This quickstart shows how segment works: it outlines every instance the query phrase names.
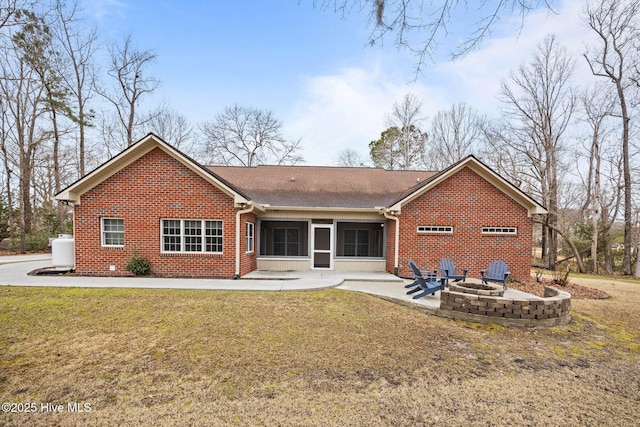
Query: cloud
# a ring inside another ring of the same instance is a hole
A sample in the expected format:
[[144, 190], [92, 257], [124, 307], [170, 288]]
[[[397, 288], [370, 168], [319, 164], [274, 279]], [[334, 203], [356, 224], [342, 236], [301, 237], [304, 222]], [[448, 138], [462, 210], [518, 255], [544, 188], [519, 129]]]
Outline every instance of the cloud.
[[430, 115], [447, 104], [435, 88], [430, 88], [421, 83], [405, 84], [390, 72], [383, 70], [380, 64], [365, 68], [359, 67], [344, 68], [333, 74], [311, 77], [305, 80], [303, 92], [285, 122], [287, 132], [303, 138], [306, 163], [312, 165], [333, 165], [339, 153], [346, 148], [356, 150], [363, 158], [368, 159], [368, 143], [377, 138], [385, 128], [385, 117], [391, 110], [394, 103], [401, 101], [405, 93], [413, 93], [424, 101], [423, 110], [426, 115]]
[[515, 17], [511, 25], [510, 37], [493, 38], [486, 41], [482, 48], [457, 61], [440, 63], [436, 67], [438, 74], [447, 77], [451, 95], [486, 113], [493, 114], [498, 108], [499, 102], [497, 98], [501, 81], [509, 78], [509, 73], [531, 60], [534, 51], [548, 35], [553, 34], [560, 45], [566, 48], [576, 61], [576, 73], [577, 83], [587, 84], [593, 80], [581, 55], [584, 51], [585, 41], [590, 39], [591, 35], [583, 20], [581, 2], [566, 1], [552, 13], [544, 8], [529, 14], [524, 26], [516, 33], [519, 23]]
[[534, 51], [547, 35], [554, 34], [558, 42], [575, 56], [579, 82], [592, 81], [581, 55], [584, 50], [584, 41], [591, 37], [582, 19], [582, 5], [574, 1], [566, 1], [558, 6], [555, 14], [543, 9], [530, 13], [522, 29], [517, 16], [510, 22], [504, 22], [500, 33], [507, 36], [488, 39], [481, 48], [456, 61], [444, 61], [425, 68], [417, 82], [406, 83], [411, 77], [411, 65], [393, 53], [382, 53], [375, 59], [368, 59], [369, 63], [346, 67], [327, 74], [308, 77], [304, 81], [303, 88], [289, 113], [283, 117], [287, 132], [293, 137], [302, 137], [306, 162], [313, 165], [334, 165], [338, 153], [347, 148], [355, 150], [364, 158], [368, 159], [368, 143], [378, 138], [385, 127], [385, 115], [389, 113], [394, 103], [399, 102], [406, 93], [412, 93], [424, 101], [423, 111], [430, 119], [439, 111], [462, 101], [483, 113], [491, 115], [499, 114], [500, 103], [498, 99], [501, 80], [508, 79], [510, 71], [529, 61]]

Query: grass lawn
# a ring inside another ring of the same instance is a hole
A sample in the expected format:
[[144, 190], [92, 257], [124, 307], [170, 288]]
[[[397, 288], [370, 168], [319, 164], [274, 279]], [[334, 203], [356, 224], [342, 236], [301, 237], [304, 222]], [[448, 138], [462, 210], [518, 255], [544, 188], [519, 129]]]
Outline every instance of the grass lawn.
[[626, 283], [601, 285], [612, 299], [572, 301], [574, 321], [568, 326], [527, 330], [469, 323], [435, 317], [363, 294], [334, 290], [302, 292], [238, 292], [159, 290], [36, 288], [0, 287], [0, 402], [11, 402], [15, 411], [36, 410], [30, 413], [0, 412], [0, 425], [70, 425], [253, 425], [312, 426], [351, 425], [370, 426], [551, 425], [636, 426], [640, 415], [640, 286]]

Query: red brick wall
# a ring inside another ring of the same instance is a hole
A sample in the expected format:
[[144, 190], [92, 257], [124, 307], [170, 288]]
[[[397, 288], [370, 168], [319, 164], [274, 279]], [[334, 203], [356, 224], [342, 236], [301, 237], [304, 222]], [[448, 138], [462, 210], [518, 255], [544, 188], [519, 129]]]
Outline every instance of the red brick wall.
[[[258, 249], [257, 232], [257, 216], [253, 213], [246, 213], [241, 216], [241, 252], [240, 250], [241, 260], [240, 275], [243, 276], [257, 269], [257, 253]], [[254, 223], [254, 252], [247, 252], [246, 241], [246, 222]]]
[[[437, 268], [441, 259], [447, 257], [453, 260], [457, 267], [468, 268], [468, 277], [480, 278], [480, 270], [485, 269], [492, 260], [501, 259], [508, 264], [512, 276], [521, 279], [529, 278], [530, 271], [532, 240], [532, 220], [527, 215], [527, 210], [500, 191], [469, 168], [465, 168], [403, 207], [400, 216], [400, 254], [399, 263], [401, 275], [410, 275], [406, 259], [411, 258], [421, 267], [432, 269]], [[482, 235], [481, 228], [494, 226], [517, 227], [517, 236], [500, 236]], [[417, 234], [418, 225], [427, 226], [453, 226], [453, 235], [434, 234]]]
[[[397, 273], [394, 271], [395, 249], [396, 221], [391, 220], [387, 220], [387, 231], [386, 256], [386, 270], [393, 274]], [[403, 270], [399, 270], [400, 273]]]
[[[235, 226], [236, 212], [230, 197], [157, 147], [152, 151], [82, 195], [80, 205], [76, 206], [74, 212], [76, 271], [81, 274], [94, 275], [130, 275], [123, 267], [135, 250], [150, 259], [153, 274], [171, 276], [231, 277], [235, 272]], [[223, 224], [223, 254], [160, 254], [160, 226], [161, 219], [198, 219], [221, 220]], [[124, 218], [124, 248], [106, 248], [101, 246], [101, 217]], [[255, 268], [255, 255], [246, 255], [244, 249], [244, 224], [241, 229], [242, 242], [241, 259], [241, 275]], [[254, 215], [245, 213], [243, 220], [255, 219]], [[116, 271], [109, 271], [112, 264]]]

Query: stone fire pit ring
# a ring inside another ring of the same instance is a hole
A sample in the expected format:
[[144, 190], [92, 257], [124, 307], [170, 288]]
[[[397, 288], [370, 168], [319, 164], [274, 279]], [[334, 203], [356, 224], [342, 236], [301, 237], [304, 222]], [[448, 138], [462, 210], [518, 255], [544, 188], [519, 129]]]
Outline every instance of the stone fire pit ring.
[[504, 290], [502, 286], [498, 286], [490, 284], [477, 283], [459, 282], [454, 283], [450, 283], [448, 287], [450, 292], [457, 292], [467, 294], [486, 296], [502, 297], [504, 294]]

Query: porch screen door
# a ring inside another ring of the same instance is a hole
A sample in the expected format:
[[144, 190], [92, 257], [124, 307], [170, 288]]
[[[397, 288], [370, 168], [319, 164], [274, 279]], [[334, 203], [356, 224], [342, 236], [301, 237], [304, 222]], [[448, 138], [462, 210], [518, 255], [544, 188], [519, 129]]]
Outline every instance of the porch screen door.
[[333, 225], [329, 224], [313, 224], [312, 227], [312, 269], [333, 269], [333, 253], [332, 249], [333, 245]]

